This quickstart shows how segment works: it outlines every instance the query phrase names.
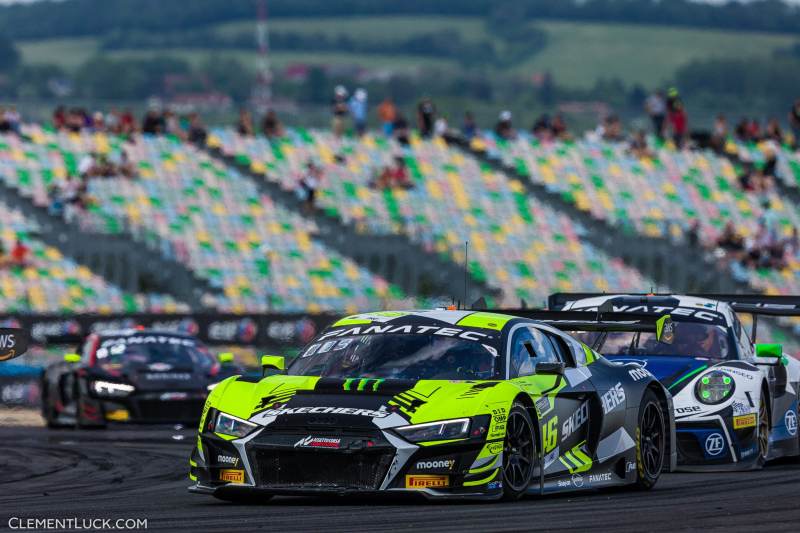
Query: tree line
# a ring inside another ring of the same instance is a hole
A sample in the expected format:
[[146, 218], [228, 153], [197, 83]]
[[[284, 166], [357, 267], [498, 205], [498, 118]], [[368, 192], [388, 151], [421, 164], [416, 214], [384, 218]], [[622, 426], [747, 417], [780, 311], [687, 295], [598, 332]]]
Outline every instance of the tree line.
[[[512, 13], [527, 20], [542, 19], [558, 19], [663, 25], [774, 32], [800, 33], [800, 9], [786, 4], [779, 0], [759, 0], [747, 3], [730, 2], [722, 6], [683, 0], [440, 0], [433, 2], [426, 0], [269, 0], [269, 17], [324, 17], [368, 15], [435, 15], [470, 16], [498, 19]], [[71, 0], [38, 2], [31, 4], [13, 4], [0, 8], [0, 30], [14, 39], [32, 39], [106, 34], [111, 29], [154, 31], [193, 29], [229, 21], [254, 19], [257, 0]]]

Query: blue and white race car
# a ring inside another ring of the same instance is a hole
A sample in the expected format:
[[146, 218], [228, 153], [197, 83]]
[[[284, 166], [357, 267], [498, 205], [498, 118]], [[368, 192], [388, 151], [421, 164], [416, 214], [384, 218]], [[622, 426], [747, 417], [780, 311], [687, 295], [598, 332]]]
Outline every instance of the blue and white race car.
[[800, 388], [800, 361], [784, 355], [779, 344], [756, 344], [740, 321], [737, 312], [752, 314], [757, 325], [757, 315], [794, 316], [800, 315], [800, 297], [778, 297], [710, 295], [706, 297], [678, 295], [560, 294], [550, 296], [549, 309], [591, 312], [599, 321], [604, 313], [670, 315], [673, 329], [671, 343], [658, 342], [652, 333], [625, 331], [575, 333], [579, 338], [609, 359], [623, 363], [636, 363], [657, 377], [672, 394], [676, 421], [679, 470], [743, 470], [759, 468], [768, 460], [800, 454], [800, 436], [798, 432], [798, 392]]

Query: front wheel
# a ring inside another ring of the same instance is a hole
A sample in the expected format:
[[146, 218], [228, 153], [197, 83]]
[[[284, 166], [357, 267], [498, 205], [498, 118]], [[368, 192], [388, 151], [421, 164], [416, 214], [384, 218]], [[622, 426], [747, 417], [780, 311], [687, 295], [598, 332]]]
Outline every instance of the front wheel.
[[636, 431], [636, 450], [637, 476], [636, 487], [643, 490], [649, 490], [655, 485], [659, 478], [663, 467], [666, 453], [666, 427], [662, 408], [656, 396], [651, 390], [647, 390], [643, 396], [639, 411], [639, 421]]
[[526, 409], [520, 403], [515, 403], [510, 410], [506, 423], [506, 431], [503, 454], [503, 500], [516, 500], [524, 494], [532, 481], [536, 457], [536, 443], [533, 428], [533, 423]]

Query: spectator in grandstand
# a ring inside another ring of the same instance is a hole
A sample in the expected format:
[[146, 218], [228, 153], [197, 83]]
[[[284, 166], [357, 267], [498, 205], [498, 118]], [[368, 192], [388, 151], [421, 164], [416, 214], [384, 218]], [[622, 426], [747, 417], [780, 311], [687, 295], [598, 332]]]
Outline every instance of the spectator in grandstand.
[[753, 118], [747, 122], [746, 130], [746, 134], [747, 140], [752, 141], [758, 141], [761, 137], [761, 131], [759, 123], [757, 119]]
[[789, 125], [792, 131], [793, 137], [793, 141], [795, 149], [800, 148], [800, 98], [794, 101], [794, 103], [788, 114]]
[[106, 114], [105, 119], [105, 128], [107, 132], [114, 134], [120, 134], [120, 120], [121, 116], [118, 110], [113, 106], [110, 111]]
[[748, 122], [747, 118], [742, 118], [737, 124], [735, 128], [734, 132], [736, 139], [740, 141], [745, 142], [749, 141]]
[[136, 130], [136, 121], [133, 113], [130, 109], [126, 109], [122, 114], [120, 118], [120, 133], [124, 135], [132, 135]]
[[241, 108], [239, 111], [239, 117], [237, 123], [236, 129], [239, 135], [246, 136], [253, 136], [254, 134], [253, 122], [251, 113], [245, 108]]
[[563, 141], [569, 140], [572, 138], [568, 130], [567, 126], [566, 121], [561, 113], [556, 113], [551, 122], [551, 128], [553, 136], [555, 139]]
[[436, 108], [430, 98], [425, 97], [418, 103], [417, 110], [417, 118], [418, 128], [422, 137], [425, 138], [432, 136], [434, 124], [436, 117]]
[[382, 190], [396, 187], [407, 188], [412, 188], [413, 184], [410, 179], [405, 161], [402, 156], [398, 155], [394, 157], [394, 165], [383, 168], [379, 175], [372, 181], [371, 185], [376, 188]]
[[553, 137], [553, 133], [550, 119], [547, 114], [542, 114], [536, 120], [531, 128], [531, 132], [539, 141], [544, 142], [552, 141]]
[[378, 107], [378, 114], [383, 130], [384, 135], [387, 137], [391, 137], [393, 133], [393, 129], [394, 123], [397, 118], [397, 110], [391, 97], [387, 96]]
[[159, 135], [163, 133], [165, 128], [164, 119], [163, 115], [156, 109], [149, 109], [146, 113], [142, 123], [142, 131], [144, 134], [155, 135]]
[[95, 111], [91, 116], [91, 123], [89, 129], [93, 132], [103, 132], [106, 130], [105, 117], [101, 111]]
[[64, 106], [59, 106], [54, 110], [52, 118], [52, 122], [54, 129], [59, 130], [65, 129], [67, 125], [67, 114]]
[[[182, 140], [186, 140], [187, 136], [181, 125], [181, 121], [177, 114], [172, 109], [167, 109], [163, 115], [164, 130], [166, 134], [174, 136]], [[191, 115], [190, 120], [191, 122]]]
[[723, 230], [716, 242], [716, 246], [735, 259], [740, 260], [745, 250], [745, 238], [737, 231], [733, 222], [729, 220], [725, 225]]
[[727, 142], [728, 134], [728, 126], [726, 116], [723, 114], [718, 114], [714, 121], [711, 139], [711, 146], [714, 151], [718, 153], [723, 153]]
[[683, 104], [681, 100], [678, 99], [673, 102], [668, 111], [668, 119], [672, 132], [672, 139], [677, 149], [682, 149], [687, 141], [688, 133], [688, 117]]
[[362, 88], [358, 88], [350, 99], [348, 103], [349, 110], [353, 121], [356, 133], [360, 137], [365, 133], [367, 126], [368, 105], [367, 100], [367, 92]]
[[262, 132], [267, 139], [279, 138], [284, 135], [284, 128], [276, 113], [273, 109], [269, 109], [264, 117], [262, 124]]
[[645, 131], [641, 129], [636, 131], [629, 141], [628, 151], [632, 156], [639, 158], [650, 158], [654, 157], [654, 153], [649, 148]]
[[434, 136], [439, 137], [444, 137], [447, 132], [449, 127], [445, 116], [439, 115], [436, 119], [434, 123]]
[[136, 177], [136, 166], [130, 158], [127, 148], [123, 147], [120, 153], [120, 160], [117, 166], [117, 172], [123, 176], [127, 178], [132, 179]]
[[471, 111], [466, 111], [464, 117], [464, 121], [462, 127], [462, 133], [465, 139], [469, 141], [473, 139], [478, 133], [477, 126], [476, 122], [473, 115]]
[[601, 122], [596, 131], [600, 138], [608, 142], [619, 142], [624, 140], [623, 128], [621, 121], [617, 115], [612, 114], [605, 117]]
[[48, 213], [53, 216], [60, 217], [64, 215], [64, 203], [61, 188], [56, 184], [50, 184], [47, 189], [47, 194], [49, 203], [48, 206]]
[[508, 110], [504, 110], [499, 114], [498, 121], [495, 126], [494, 133], [499, 139], [510, 140], [516, 138], [517, 134], [512, 122], [512, 113]]
[[21, 117], [15, 106], [9, 106], [4, 111], [0, 109], [0, 131], [5, 131], [21, 135]]
[[399, 112], [393, 126], [393, 135], [397, 142], [402, 146], [409, 146], [410, 142], [410, 131], [408, 122], [404, 116]]
[[0, 240], [0, 268], [4, 268], [10, 264], [10, 257], [6, 254], [5, 246], [2, 240]]
[[187, 138], [191, 144], [205, 145], [207, 137], [207, 130], [199, 114], [194, 112], [189, 115], [189, 126]]
[[14, 246], [11, 251], [10, 256], [12, 265], [16, 266], [21, 267], [27, 266], [30, 250], [20, 239], [17, 239]]
[[695, 249], [700, 247], [700, 229], [701, 231], [700, 223], [698, 219], [694, 219], [691, 224], [686, 234], [686, 240], [689, 247]]
[[303, 203], [304, 209], [309, 212], [313, 211], [315, 203], [316, 193], [322, 178], [322, 169], [316, 165], [313, 161], [309, 160], [306, 164], [306, 171], [301, 178], [299, 182], [299, 186], [297, 192], [300, 199]]
[[772, 117], [768, 122], [764, 134], [764, 140], [771, 140], [779, 146], [783, 143], [783, 132], [779, 122], [776, 118]]
[[649, 95], [645, 102], [645, 109], [652, 122], [653, 128], [653, 132], [659, 140], [663, 140], [664, 127], [664, 123], [667, 111], [667, 103], [664, 97], [663, 91], [659, 90]]
[[96, 152], [88, 152], [83, 155], [78, 164], [78, 172], [80, 177], [84, 180], [98, 175], [97, 168], [97, 156]]
[[347, 103], [347, 99], [348, 93], [346, 87], [339, 85], [334, 88], [334, 96], [331, 107], [333, 117], [332, 126], [332, 130], [335, 137], [340, 137], [344, 134], [345, 128], [345, 120], [349, 111]]

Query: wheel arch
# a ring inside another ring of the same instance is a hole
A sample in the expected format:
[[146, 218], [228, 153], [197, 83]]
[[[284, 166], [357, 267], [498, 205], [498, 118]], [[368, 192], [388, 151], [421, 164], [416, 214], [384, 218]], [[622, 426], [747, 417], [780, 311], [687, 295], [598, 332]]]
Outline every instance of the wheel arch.
[[533, 422], [533, 428], [534, 430], [537, 448], [537, 453], [541, 453], [541, 444], [542, 446], [539, 422], [539, 416], [532, 398], [527, 394], [523, 392], [519, 392], [513, 399], [511, 405], [515, 403], [521, 403], [525, 408]]
[[766, 402], [765, 406], [767, 410], [767, 416], [770, 432], [773, 428], [772, 411], [772, 403], [768, 384], [766, 380], [762, 379], [760, 386], [761, 391], [760, 402]]
[[655, 394], [664, 414], [667, 428], [666, 434], [667, 444], [667, 455], [668, 471], [675, 471], [677, 467], [677, 447], [675, 421], [672, 399], [670, 394], [658, 380], [652, 380], [646, 387], [643, 392], [650, 390]]

